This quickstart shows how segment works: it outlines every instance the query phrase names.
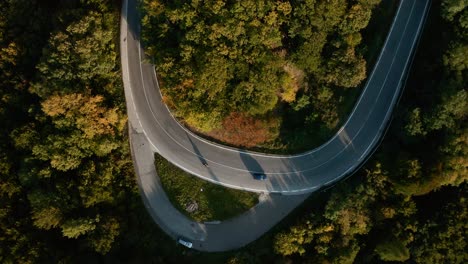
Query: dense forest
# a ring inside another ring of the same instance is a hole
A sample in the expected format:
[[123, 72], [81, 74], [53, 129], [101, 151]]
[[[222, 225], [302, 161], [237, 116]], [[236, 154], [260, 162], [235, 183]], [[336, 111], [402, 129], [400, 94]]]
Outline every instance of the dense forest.
[[[335, 101], [339, 100], [338, 93], [345, 89], [357, 87], [366, 77], [366, 62], [364, 58], [361, 31], [367, 27], [374, 8], [379, 4], [380, 0], [263, 1], [257, 0], [233, 1], [182, 1], [144, 0], [142, 6], [143, 39], [146, 45], [146, 51], [155, 63], [165, 101], [185, 124], [216, 139], [238, 146], [251, 147], [274, 140], [284, 133], [304, 134], [300, 139], [310, 137], [310, 132], [318, 129], [333, 130], [340, 121]], [[284, 120], [301, 115], [302, 119], [297, 121], [298, 131], [294, 131], [291, 123], [282, 125]], [[278, 143], [288, 144], [290, 135], [284, 135]]]
[[[55, 1], [37, 0], [8, 0], [0, 2], [0, 223], [0, 263], [96, 263], [100, 262], [205, 263], [358, 263], [395, 262], [418, 263], [468, 263], [467, 242], [468, 224], [467, 179], [468, 135], [467, 131], [468, 3], [463, 0], [434, 1], [401, 101], [384, 141], [370, 161], [353, 176], [324, 192], [315, 194], [276, 227], [256, 242], [236, 251], [216, 254], [201, 253], [183, 249], [161, 232], [148, 215], [139, 196], [129, 152], [124, 98], [120, 72], [118, 33], [120, 1], [84, 0]], [[259, 22], [248, 11], [234, 13], [245, 16], [245, 22], [237, 26], [234, 14], [219, 14], [206, 21], [194, 14], [181, 17], [175, 7], [183, 7], [178, 0], [164, 5], [174, 8], [167, 22], [184, 21], [187, 28], [180, 28], [181, 32], [193, 31], [196, 25], [221, 20], [223, 26], [234, 27], [202, 32], [214, 36], [205, 45], [228, 43], [229, 35], [249, 28], [252, 41], [258, 36], [259, 46], [247, 41], [239, 50], [247, 56], [229, 55], [240, 60], [250, 58], [257, 67], [244, 71], [266, 88], [269, 82], [300, 83], [293, 73], [296, 66], [311, 73], [307, 80], [311, 92], [315, 81], [329, 87], [348, 87], [344, 82], [333, 79], [333, 64], [362, 63], [362, 54], [356, 49], [351, 60], [346, 55], [360, 38], [359, 31], [368, 20], [369, 8], [363, 16], [355, 5], [374, 5], [377, 1], [349, 1], [350, 5], [340, 6], [341, 1], [317, 1], [289, 2], [314, 5], [316, 13], [304, 12], [285, 1], [272, 2], [259, 0], [243, 2], [258, 5], [258, 14], [265, 14]], [[259, 91], [246, 89], [237, 103], [249, 114], [262, 112], [250, 98], [277, 101], [294, 94], [297, 104], [314, 105], [316, 98], [291, 86], [291, 90]], [[222, 92], [212, 85], [213, 100], [208, 100], [210, 93], [189, 95], [205, 101], [209, 107], [216, 107], [216, 99]], [[211, 65], [229, 77], [231, 67], [240, 70], [244, 62], [239, 60], [239, 65]], [[266, 80], [257, 73], [259, 69], [276, 72], [279, 79]], [[317, 51], [308, 41], [319, 42], [326, 35], [327, 43]], [[282, 36], [286, 25], [295, 25], [295, 35]], [[206, 18], [213, 16], [214, 5], [224, 1], [206, 1], [211, 9]], [[310, 55], [307, 62], [296, 56], [302, 51]], [[344, 34], [348, 20], [357, 25], [348, 27], [350, 40]], [[187, 59], [200, 51], [187, 49]], [[202, 1], [191, 1], [199, 4], [200, 11], [207, 10]], [[161, 1], [151, 1], [157, 11]], [[335, 20], [326, 12], [338, 12]], [[282, 55], [283, 49], [296, 52]], [[202, 81], [215, 80], [207, 75]], [[330, 79], [321, 79], [325, 71]], [[243, 118], [243, 112], [231, 118]], [[361, 16], [361, 24], [353, 20]], [[227, 52], [238, 50], [228, 46]], [[214, 61], [199, 61], [205, 63], [221, 63]], [[335, 74], [342, 78], [341, 69]], [[222, 59], [214, 55], [210, 59]]]
[[[468, 140], [467, 125], [468, 107], [467, 88], [468, 36], [467, 31], [468, 5], [467, 1], [456, 1], [446, 0], [440, 6], [435, 3], [426, 26], [426, 30], [401, 102], [393, 123], [380, 149], [375, 156], [356, 177], [338, 185], [331, 193], [328, 200], [322, 207], [308, 210], [308, 214], [287, 230], [276, 235], [274, 245], [276, 252], [282, 255], [294, 255], [293, 259], [305, 259], [311, 263], [374, 263], [380, 261], [406, 261], [420, 263], [466, 263], [468, 259], [467, 245], [468, 223], [467, 181], [468, 177]], [[440, 187], [446, 185], [458, 187]]]
[[0, 139], [0, 263], [24, 263], [72, 261], [90, 252], [107, 253], [113, 248], [117, 237], [133, 240], [129, 235], [137, 236], [127, 231], [141, 203], [135, 183], [127, 139], [126, 118], [118, 52], [118, 33], [120, 3], [111, 1], [51, 1], [9, 0], [0, 2], [0, 118], [2, 125]]

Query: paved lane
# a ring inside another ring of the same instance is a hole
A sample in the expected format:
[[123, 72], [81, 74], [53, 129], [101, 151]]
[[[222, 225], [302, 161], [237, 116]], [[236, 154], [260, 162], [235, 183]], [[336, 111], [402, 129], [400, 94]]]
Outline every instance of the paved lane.
[[[130, 127], [130, 143], [138, 182], [144, 203], [153, 218], [168, 235], [174, 238], [183, 236], [192, 241], [195, 249], [203, 251], [223, 251], [235, 249], [245, 245], [258, 238], [283, 218], [305, 199], [313, 190], [337, 180], [350, 173], [366, 159], [382, 136], [400, 92], [403, 77], [409, 66], [409, 61], [426, 15], [429, 1], [402, 1], [387, 41], [378, 62], [370, 76], [364, 92], [345, 125], [331, 140], [318, 148], [299, 155], [287, 156], [279, 156], [248, 152], [216, 145], [195, 136], [188, 132], [175, 121], [162, 103], [153, 66], [144, 62], [138, 39], [138, 21], [133, 0], [124, 0], [121, 29], [121, 52], [123, 77]], [[184, 169], [206, 179], [231, 187], [256, 191], [267, 191], [297, 195], [287, 196], [276, 194], [264, 195], [261, 202], [240, 216], [218, 223], [198, 223], [189, 219], [174, 208], [164, 192], [154, 166], [153, 151], [157, 151]], [[265, 183], [252, 180], [251, 172], [265, 172], [269, 174], [269, 181]], [[200, 164], [205, 160], [210, 163], [209, 170]]]
[[[212, 143], [193, 134], [178, 123], [163, 103], [153, 65], [145, 62], [144, 53], [139, 42], [139, 23], [134, 0], [129, 3], [126, 18], [128, 25], [128, 36], [126, 40], [126, 62], [128, 66], [124, 78], [128, 78], [132, 96], [131, 103], [135, 108], [139, 124], [155, 151], [182, 169], [206, 180], [229, 187], [257, 192], [267, 192], [289, 194], [298, 194], [311, 192], [334, 182], [351, 173], [363, 163], [382, 137], [400, 93], [405, 76], [430, 4], [430, 0], [402, 0], [388, 36], [379, 58], [356, 105], [347, 121], [335, 136], [323, 145], [310, 151], [296, 155], [270, 155], [245, 151]], [[261, 172], [268, 175], [267, 181], [255, 181], [251, 174], [255, 172]], [[202, 165], [202, 161], [209, 162], [209, 169]]]

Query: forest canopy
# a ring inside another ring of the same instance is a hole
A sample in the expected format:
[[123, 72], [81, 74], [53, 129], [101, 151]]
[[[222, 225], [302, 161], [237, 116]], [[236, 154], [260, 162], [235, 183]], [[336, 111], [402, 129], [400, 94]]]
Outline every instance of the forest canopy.
[[119, 235], [126, 228], [122, 217], [127, 207], [118, 206], [122, 201], [134, 197], [139, 198], [135, 184], [126, 134], [126, 116], [117, 46], [119, 17], [119, 5], [115, 6], [111, 1], [60, 1], [51, 4], [46, 1], [10, 0], [0, 2], [0, 119], [2, 126], [0, 137], [0, 224], [0, 263], [67, 262], [66, 258], [73, 258], [77, 247], [85, 251], [104, 254], [110, 251]]
[[[467, 61], [468, 45], [467, 23], [468, 3], [460, 0], [434, 1], [403, 93], [386, 136], [372, 158], [351, 177], [329, 189], [314, 195], [260, 239], [236, 251], [221, 253], [205, 253], [184, 249], [160, 230], [146, 210], [136, 184], [128, 143], [124, 98], [118, 54], [118, 25], [121, 5], [120, 1], [85, 0], [49, 1], [39, 0], [8, 0], [0, 2], [0, 263], [304, 263], [468, 263], [467, 245], [468, 215], [468, 138]], [[307, 20], [312, 29], [320, 22], [337, 30], [327, 35], [319, 57], [306, 63], [288, 53], [277, 59], [288, 64], [273, 69], [294, 76], [294, 82], [307, 84], [309, 88], [285, 90], [276, 95], [277, 104], [291, 105], [291, 111], [308, 109], [321, 110], [323, 114], [309, 113], [309, 119], [334, 117], [328, 110], [338, 90], [350, 91], [320, 78], [316, 72], [338, 52], [349, 52], [331, 40], [338, 40], [345, 22], [310, 16]], [[262, 132], [247, 140], [277, 135], [271, 126], [281, 123], [277, 116], [267, 114], [264, 120], [255, 119], [246, 112], [234, 112], [222, 121], [233, 131], [236, 124], [243, 123], [249, 129]], [[349, 1], [345, 11], [339, 5], [328, 11], [323, 1], [306, 0], [300, 4], [314, 6], [315, 13], [344, 12], [341, 18], [363, 11], [351, 6], [373, 2]], [[283, 21], [279, 32], [292, 23], [296, 12], [292, 0], [289, 15], [279, 15], [278, 1], [264, 8], [278, 12], [277, 21]], [[359, 28], [368, 17], [364, 11], [359, 19], [346, 22], [350, 29]], [[288, 48], [285, 43], [295, 43], [296, 52], [301, 42], [284, 41], [297, 37], [289, 34], [281, 37], [281, 49]], [[365, 40], [365, 34], [351, 34], [346, 39], [350, 44]], [[182, 6], [181, 1], [165, 2], [147, 1], [174, 7]], [[265, 54], [280, 54], [265, 47]], [[358, 45], [353, 51], [356, 56], [362, 52]], [[302, 63], [321, 66], [307, 69]], [[311, 44], [306, 52], [317, 52]], [[314, 34], [314, 41], [325, 36]], [[228, 134], [238, 141], [238, 135]], [[186, 17], [193, 20], [202, 17]]]
[[444, 0], [441, 5], [435, 4], [427, 24], [401, 103], [395, 114], [394, 121], [381, 147], [372, 160], [365, 165], [365, 172], [361, 171], [353, 180], [341, 183], [333, 189], [325, 205], [317, 207], [308, 206], [308, 214], [287, 230], [276, 235], [274, 248], [278, 254], [311, 263], [379, 263], [383, 262], [428, 263], [466, 263], [468, 259], [467, 249], [468, 211], [467, 195], [468, 167], [468, 138], [467, 125], [468, 111], [467, 88], [468, 80], [467, 67], [468, 35], [466, 30], [468, 9], [466, 1]]
[[[281, 107], [300, 109], [315, 102], [312, 94], [325, 89], [343, 89], [357, 87], [366, 77], [366, 61], [359, 46], [362, 39], [361, 32], [368, 24], [374, 9], [381, 0], [355, 0], [281, 1], [253, 0], [239, 1], [218, 0], [214, 1], [182, 1], [144, 0], [142, 4], [143, 39], [146, 51], [155, 63], [165, 101], [186, 124], [202, 132], [208, 132], [222, 128], [231, 115], [242, 116], [247, 120], [253, 117], [261, 120], [276, 115]], [[321, 115], [321, 121], [333, 127], [337, 124], [336, 115], [316, 114]], [[270, 140], [279, 134], [272, 132]], [[281, 119], [276, 125], [276, 130], [281, 125]]]

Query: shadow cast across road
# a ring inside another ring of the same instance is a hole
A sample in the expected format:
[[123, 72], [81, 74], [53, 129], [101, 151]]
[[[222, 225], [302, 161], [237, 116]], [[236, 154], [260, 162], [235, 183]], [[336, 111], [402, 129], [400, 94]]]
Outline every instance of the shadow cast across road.
[[283, 170], [276, 171], [275, 173], [270, 173], [267, 171], [265, 171], [255, 157], [248, 153], [244, 152], [240, 152], [239, 156], [248, 172], [254, 180], [256, 174], [264, 174], [268, 177], [263, 181], [258, 181], [257, 185], [258, 184], [264, 184], [269, 191], [270, 189], [273, 193], [278, 190], [288, 191], [291, 187], [291, 182], [293, 185], [308, 184], [310, 180], [302, 173], [297, 170], [297, 166], [291, 160], [278, 158], [276, 162], [278, 164], [282, 164]]
[[[315, 164], [313, 155], [303, 156], [301, 163], [292, 157], [289, 161], [280, 157], [265, 161], [247, 153], [234, 154], [230, 161], [226, 156], [215, 164], [217, 160], [213, 154], [209, 168], [199, 163], [207, 161], [202, 154], [210, 152], [208, 148], [199, 149], [188, 136], [194, 153], [200, 159], [180, 155], [191, 149], [189, 145], [181, 145], [185, 150], [179, 153], [180, 148], [173, 148], [173, 157], [177, 157], [177, 161], [184, 162], [186, 171], [192, 170], [197, 175], [207, 174], [206, 180], [220, 183], [215, 174], [222, 177], [229, 164], [235, 166], [244, 164], [244, 168], [238, 167], [230, 167], [240, 174], [239, 180], [225, 177], [226, 182], [238, 181], [240, 187], [250, 184], [265, 187], [260, 190], [267, 192], [283, 192], [291, 194], [299, 194], [303, 191], [311, 192], [332, 185], [344, 175], [353, 171], [369, 157], [369, 149], [377, 147], [375, 137], [383, 137], [382, 128], [388, 124], [391, 113], [397, 101], [404, 79], [408, 67], [411, 63], [411, 58], [430, 6], [430, 0], [402, 0], [374, 69], [358, 102], [350, 116], [369, 117], [365, 127], [359, 123], [348, 127], [339, 134], [338, 143], [341, 147], [341, 152], [333, 151], [336, 157], [339, 153], [342, 158], [330, 163], [322, 162]], [[193, 240], [201, 241], [207, 237], [202, 250], [211, 251], [222, 251], [237, 248], [255, 239], [275, 224], [297, 205], [294, 201], [299, 203], [308, 195], [289, 196], [271, 195], [271, 200], [266, 200], [244, 217], [218, 224], [205, 225], [188, 220], [173, 208], [158, 181], [150, 147], [142, 141], [134, 141], [133, 154], [139, 186], [146, 206], [154, 218], [166, 232], [173, 236], [183, 235]], [[121, 35], [122, 57], [123, 64], [122, 69], [127, 100], [127, 106], [136, 107], [135, 101], [129, 99], [132, 95], [131, 85], [142, 88], [143, 73], [154, 73], [154, 68], [147, 72], [140, 40], [140, 26], [137, 9], [137, 1], [123, 0], [122, 26], [128, 25]], [[269, 177], [264, 181], [256, 181], [248, 177], [254, 173], [265, 173]], [[366, 150], [361, 156], [344, 155], [355, 151], [361, 146]], [[138, 115], [128, 115], [134, 124], [139, 124]], [[358, 128], [357, 133], [362, 128], [367, 134], [353, 133], [352, 127]], [[144, 88], [137, 92], [140, 99], [144, 94]], [[194, 248], [201, 250], [202, 244], [194, 243]], [[370, 110], [377, 114], [371, 118], [367, 114]], [[354, 141], [358, 134], [363, 142]], [[160, 143], [168, 143], [169, 139], [163, 139]], [[129, 69], [135, 69], [134, 75], [130, 73]], [[146, 136], [140, 133], [141, 139]], [[127, 58], [132, 58], [131, 64]], [[366, 87], [378, 87], [369, 89]]]
[[239, 152], [239, 155], [244, 165], [251, 175], [254, 176], [254, 173], [264, 173], [264, 171], [256, 159], [252, 157], [249, 153], [241, 152]]
[[[278, 159], [277, 162], [283, 164], [282, 166], [284, 169], [276, 171], [276, 173], [271, 175], [268, 182], [267, 188], [273, 192], [276, 190], [286, 191], [289, 193], [292, 187], [297, 186], [309, 186], [311, 182], [310, 175], [306, 176], [303, 172], [300, 171], [300, 167], [295, 164], [294, 160]], [[310, 190], [302, 192], [292, 193], [290, 195], [295, 195], [303, 193], [309, 193]]]
[[[139, 40], [140, 32], [141, 27], [139, 21], [139, 13], [134, 10], [129, 10], [129, 12], [121, 12], [121, 19], [125, 20], [125, 21], [127, 25], [127, 31], [134, 40]], [[124, 7], [128, 10], [129, 9], [136, 9], [135, 5], [131, 4], [130, 3], [129, 5], [127, 0], [126, 3], [122, 3], [128, 5], [128, 7]], [[129, 18], [128, 13], [135, 14], [135, 16], [134, 17], [130, 17]], [[126, 37], [121, 41], [126, 42], [127, 41], [127, 37]]]
[[218, 181], [218, 178], [210, 167], [208, 162], [209, 161], [205, 159], [203, 155], [200, 151], [198, 147], [194, 143], [189, 135], [188, 135], [186, 131], [185, 134], [187, 138], [191, 144], [192, 147], [201, 164], [207, 171], [213, 180]]

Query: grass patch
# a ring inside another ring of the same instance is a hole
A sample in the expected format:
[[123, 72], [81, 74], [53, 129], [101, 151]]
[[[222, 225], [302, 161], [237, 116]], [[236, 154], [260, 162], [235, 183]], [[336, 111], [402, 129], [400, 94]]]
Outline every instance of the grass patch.
[[298, 220], [311, 213], [312, 212], [322, 212], [326, 205], [326, 203], [329, 199], [331, 194], [331, 190], [325, 190], [311, 194], [304, 202], [297, 207], [284, 218], [259, 238], [243, 247], [232, 251], [222, 252], [193, 252], [190, 261], [192, 263], [208, 264], [227, 263], [283, 263], [284, 258], [277, 254], [274, 250], [273, 245], [275, 241], [275, 237], [279, 232], [288, 231], [290, 227], [298, 224]]
[[[227, 188], [205, 181], [187, 173], [173, 165], [159, 155], [155, 153], [155, 165], [162, 183], [163, 188], [174, 206], [187, 216], [197, 221], [203, 221], [224, 220], [238, 215], [246, 211], [255, 205], [258, 201], [258, 195], [254, 193]], [[195, 201], [198, 205], [198, 209], [191, 213], [186, 211], [186, 205]]]

